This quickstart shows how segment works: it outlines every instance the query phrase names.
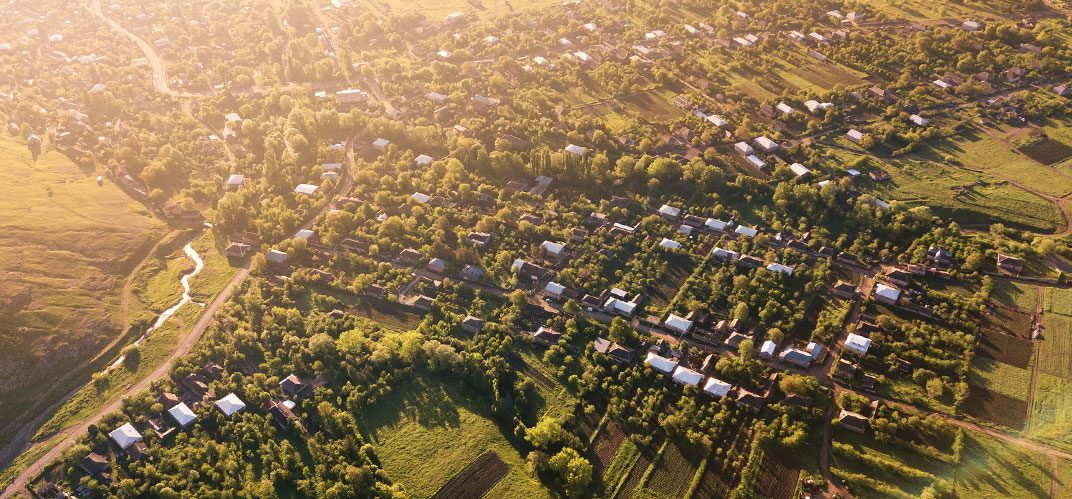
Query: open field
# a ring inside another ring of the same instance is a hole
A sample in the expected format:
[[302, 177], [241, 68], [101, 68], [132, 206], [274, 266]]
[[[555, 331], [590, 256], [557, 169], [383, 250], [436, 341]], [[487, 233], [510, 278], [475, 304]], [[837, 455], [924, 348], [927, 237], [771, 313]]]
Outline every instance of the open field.
[[[56, 151], [45, 151], [35, 162], [25, 146], [7, 137], [0, 139], [0, 154], [7, 160], [0, 164], [0, 173], [7, 196], [0, 200], [0, 253], [0, 353], [0, 375], [6, 381], [0, 389], [0, 420], [16, 425], [42, 396], [58, 396], [75, 387], [75, 375], [63, 380], [56, 375], [78, 370], [84, 359], [94, 356], [125, 327], [126, 317], [120, 314], [123, 280], [166, 228], [141, 205], [134, 202], [112, 183], [97, 186], [94, 173], [84, 172]], [[5, 443], [11, 426], [0, 430], [0, 443]], [[50, 386], [42, 386], [41, 379], [52, 379]]]
[[990, 358], [979, 356], [973, 360], [968, 379], [970, 387], [970, 396], [962, 408], [967, 415], [1018, 430], [1023, 428], [1029, 411], [1027, 404], [1031, 382], [1031, 371], [1000, 362]]
[[1072, 316], [1072, 289], [1054, 288], [1046, 288], [1044, 291], [1044, 310], [1047, 314], [1052, 313], [1061, 314], [1067, 316]]
[[1023, 400], [1028, 398], [1028, 390], [1030, 385], [1031, 371], [1020, 368], [985, 357], [976, 357], [972, 363], [972, 368], [969, 374], [968, 381], [972, 385], [977, 386]]
[[1031, 425], [1029, 436], [1033, 438], [1049, 442], [1056, 446], [1067, 449], [1072, 449], [1072, 388], [1065, 379], [1040, 372], [1036, 385], [1032, 413]]
[[509, 468], [495, 452], [488, 450], [447, 482], [433, 497], [437, 499], [465, 499], [473, 497], [481, 497], [485, 494], [497, 483], [509, 473]]
[[1028, 369], [1032, 358], [1033, 346], [1031, 341], [1005, 334], [984, 330], [980, 336], [976, 354], [981, 356], [1022, 369]]
[[926, 457], [905, 447], [883, 444], [868, 436], [860, 435], [844, 429], [840, 429], [834, 432], [834, 440], [831, 455], [831, 470], [836, 476], [848, 476], [855, 496], [861, 497], [902, 497], [918, 497], [921, 492], [937, 478], [948, 479], [952, 476], [952, 468], [944, 462]]
[[1042, 340], [1037, 342], [1038, 360], [1040, 372], [1055, 376], [1067, 378], [1072, 377], [1072, 318], [1056, 314], [1044, 315], [1045, 330], [1042, 335]]
[[1072, 460], [1064, 459], [1058, 459], [1057, 474], [1055, 486], [1055, 499], [1072, 499]]
[[[962, 223], [977, 224], [999, 222], [1042, 232], [1052, 232], [1057, 228], [1061, 215], [1053, 203], [992, 176], [931, 162], [902, 161], [881, 165], [892, 176], [889, 181], [868, 185], [865, 190], [886, 201], [899, 201], [910, 206], [929, 206], [937, 215], [952, 218]], [[969, 191], [954, 198], [954, 188], [960, 186], [971, 186]]]
[[675, 498], [683, 497], [703, 457], [701, 449], [683, 448], [676, 443], [671, 441], [667, 445], [659, 461], [656, 465], [645, 486], [645, 490], [663, 497]]
[[968, 398], [961, 407], [965, 414], [982, 421], [993, 423], [1017, 430], [1022, 430], [1026, 424], [1029, 408], [1026, 400], [1014, 397], [973, 385], [970, 388], [970, 393]]
[[979, 433], [967, 432], [962, 463], [957, 467], [956, 476], [953, 485], [955, 496], [961, 498], [996, 498], [1000, 497], [1017, 498], [1044, 498], [1049, 497], [1050, 484], [1049, 467], [1046, 457], [1041, 454], [1023, 450], [1014, 444]]
[[[1000, 331], [1007, 335], [1022, 339], [1029, 339], [1031, 336], [1031, 320], [1029, 312], [1018, 309], [1000, 307], [995, 307], [990, 315], [984, 317], [983, 324]], [[994, 357], [1000, 359], [1000, 357]]]
[[938, 2], [923, 0], [907, 0], [892, 2], [885, 1], [873, 3], [874, 7], [891, 19], [921, 20], [945, 18], [949, 17], [980, 16], [990, 13], [1004, 11], [1005, 9], [997, 10], [997, 6], [1005, 6], [1008, 2], [1003, 1], [997, 2], [992, 6], [979, 2], [966, 2], [962, 3], [946, 2]]
[[1004, 279], [994, 279], [994, 288], [991, 296], [992, 300], [1005, 305], [1016, 307], [1026, 312], [1031, 313], [1035, 312], [1038, 306], [1038, 293], [1035, 285], [1020, 283]]
[[417, 498], [430, 497], [451, 478], [485, 451], [494, 451], [510, 469], [506, 477], [491, 489], [486, 498], [547, 497], [547, 493], [536, 479], [526, 473], [524, 459], [503, 436], [499, 427], [492, 421], [488, 405], [481, 395], [452, 383], [428, 379], [419, 379], [397, 389], [388, 397], [369, 409], [359, 420], [359, 426], [368, 441], [374, 444], [383, 467], [396, 482], [402, 484], [411, 496]]
[[1064, 176], [1056, 174], [1054, 170], [1015, 152], [1003, 143], [981, 131], [969, 130], [969, 131], [929, 144], [927, 148], [920, 148], [920, 154], [934, 161], [942, 161], [947, 156], [951, 156], [960, 162], [970, 167], [982, 169], [1048, 195], [1059, 197], [1072, 193], [1072, 180]]

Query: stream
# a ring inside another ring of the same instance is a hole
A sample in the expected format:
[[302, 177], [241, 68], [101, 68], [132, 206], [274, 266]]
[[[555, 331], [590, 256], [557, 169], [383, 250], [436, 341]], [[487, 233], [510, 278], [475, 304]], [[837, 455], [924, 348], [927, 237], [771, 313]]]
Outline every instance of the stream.
[[[148, 338], [151, 333], [158, 328], [166, 321], [172, 317], [182, 306], [193, 300], [190, 294], [190, 279], [202, 271], [204, 266], [204, 262], [200, 255], [192, 246], [192, 241], [184, 246], [183, 250], [186, 256], [195, 262], [195, 267], [192, 272], [185, 274], [180, 281], [183, 290], [180, 301], [160, 314], [150, 327], [132, 344], [139, 345]], [[126, 356], [120, 356], [117, 360], [110, 365], [107, 370], [111, 370], [121, 364]], [[195, 302], [199, 305], [203, 306], [205, 305]]]

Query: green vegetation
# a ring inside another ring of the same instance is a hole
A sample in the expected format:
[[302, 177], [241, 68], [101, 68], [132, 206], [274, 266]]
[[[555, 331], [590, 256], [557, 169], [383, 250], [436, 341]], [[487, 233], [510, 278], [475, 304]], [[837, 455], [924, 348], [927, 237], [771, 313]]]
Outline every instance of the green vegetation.
[[1031, 384], [1031, 371], [1019, 368], [985, 357], [976, 357], [972, 363], [972, 368], [968, 377], [969, 383], [989, 390], [1022, 400], [1027, 400], [1029, 396], [1029, 391]]
[[1011, 181], [1030, 189], [1052, 196], [1059, 197], [1072, 193], [1072, 180], [1063, 175], [1057, 174], [1054, 170], [1013, 151], [1009, 147], [990, 135], [984, 130], [960, 134], [931, 145], [925, 155], [935, 161], [941, 161], [943, 157], [951, 156], [964, 165], [985, 171], [1001, 179]]

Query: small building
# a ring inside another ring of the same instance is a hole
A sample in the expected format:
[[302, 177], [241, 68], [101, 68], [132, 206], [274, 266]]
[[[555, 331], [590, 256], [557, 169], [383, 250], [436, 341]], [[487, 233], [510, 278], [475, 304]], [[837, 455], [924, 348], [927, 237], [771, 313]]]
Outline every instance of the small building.
[[1024, 262], [1022, 259], [1002, 254], [997, 255], [997, 267], [1001, 269], [1017, 275], [1021, 273], [1024, 266]]
[[841, 408], [838, 419], [843, 428], [862, 434], [865, 433], [868, 427], [868, 418], [858, 413], [852, 412]]
[[644, 361], [644, 363], [650, 366], [658, 372], [669, 375], [669, 374], [673, 373], [678, 364], [676, 360], [660, 356], [652, 351], [649, 351]]
[[743, 341], [751, 339], [751, 338], [743, 334], [736, 332], [730, 334], [724, 342], [726, 346], [734, 349], [738, 348]]
[[821, 362], [826, 358], [827, 350], [823, 346], [819, 344], [814, 342], [810, 342], [807, 346], [805, 350], [811, 357], [812, 362]]
[[877, 283], [874, 291], [875, 299], [880, 302], [891, 305], [896, 305], [899, 299], [901, 292], [900, 290], [882, 283]]
[[704, 375], [694, 370], [679, 365], [673, 370], [672, 380], [676, 383], [683, 386], [686, 385], [698, 386], [703, 379]]
[[658, 244], [659, 247], [670, 249], [677, 249], [682, 245], [678, 242], [667, 238], [663, 238]]
[[555, 344], [562, 338], [562, 333], [543, 326], [541, 326], [537, 331], [530, 333], [535, 343], [543, 345], [550, 345]]
[[586, 154], [587, 148], [573, 144], [568, 144], [564, 149], [565, 152], [571, 154], [579, 156], [583, 156]]
[[136, 444], [143, 441], [143, 436], [136, 430], [132, 424], [128, 422], [109, 433], [109, 436], [118, 447], [120, 449], [125, 451]]
[[265, 256], [267, 261], [274, 264], [283, 264], [287, 261], [288, 255], [287, 253], [276, 249], [271, 249]]
[[461, 323], [461, 327], [464, 331], [475, 334], [481, 331], [486, 323], [484, 320], [471, 315], [467, 315]]
[[766, 402], [765, 398], [759, 395], [739, 387], [736, 402], [739, 407], [755, 414], [758, 414], [762, 409]]
[[862, 141], [864, 134], [856, 129], [850, 129], [846, 134], [846, 138], [852, 142], [858, 144]]
[[447, 262], [442, 259], [437, 257], [432, 259], [426, 266], [427, 269], [431, 271], [442, 275], [445, 271], [447, 266]]
[[244, 182], [244, 175], [238, 174], [231, 174], [225, 183], [226, 190], [230, 191], [234, 191], [238, 189]]
[[735, 234], [751, 238], [754, 238], [758, 233], [758, 229], [741, 225], [738, 225], [734, 232]]
[[765, 359], [769, 359], [773, 358], [775, 350], [777, 349], [777, 345], [771, 340], [766, 340], [762, 345], [759, 352], [759, 357]]
[[180, 428], [185, 429], [197, 421], [197, 415], [184, 403], [181, 402], [166, 411], [173, 418]]
[[844, 359], [839, 359], [837, 367], [834, 376], [837, 378], [847, 381], [851, 381], [855, 376], [858, 369], [857, 366]]
[[871, 339], [854, 333], [850, 333], [845, 341], [844, 346], [850, 350], [860, 355], [866, 355], [872, 342]]

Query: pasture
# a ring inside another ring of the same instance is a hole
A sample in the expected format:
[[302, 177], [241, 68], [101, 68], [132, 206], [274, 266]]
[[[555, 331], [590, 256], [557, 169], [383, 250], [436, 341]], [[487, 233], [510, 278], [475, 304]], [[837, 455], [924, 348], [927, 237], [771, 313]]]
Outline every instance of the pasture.
[[433, 379], [419, 378], [399, 388], [359, 416], [359, 427], [366, 440], [375, 445], [384, 470], [414, 498], [430, 498], [451, 478], [486, 451], [494, 451], [510, 469], [506, 477], [491, 488], [486, 498], [545, 497], [549, 495], [537, 479], [526, 472], [524, 459], [509, 443], [491, 417], [488, 403], [482, 395], [454, 383]]
[[[890, 181], [868, 184], [862, 189], [886, 201], [899, 201], [910, 206], [929, 206], [936, 215], [951, 218], [961, 223], [974, 224], [1002, 223], [1042, 232], [1054, 232], [1062, 219], [1057, 207], [1051, 202], [993, 176], [932, 162], [902, 161], [898, 162], [883, 163], [882, 167], [890, 174]], [[967, 191], [954, 197], [954, 188], [968, 186]]]
[[[45, 150], [35, 161], [25, 145], [5, 136], [0, 141], [0, 154], [7, 160], [0, 164], [0, 177], [7, 195], [0, 199], [0, 257], [0, 324], [0, 375], [6, 381], [0, 389], [0, 419], [9, 425], [0, 429], [0, 443], [6, 442], [10, 430], [36, 409], [35, 404], [70, 391], [86, 375], [82, 361], [95, 355], [122, 330], [128, 321], [121, 308], [124, 279], [166, 229], [144, 206], [135, 203], [110, 181], [97, 186], [95, 173], [84, 171], [58, 152]], [[41, 386], [41, 379], [51, 380], [48, 386]]]

